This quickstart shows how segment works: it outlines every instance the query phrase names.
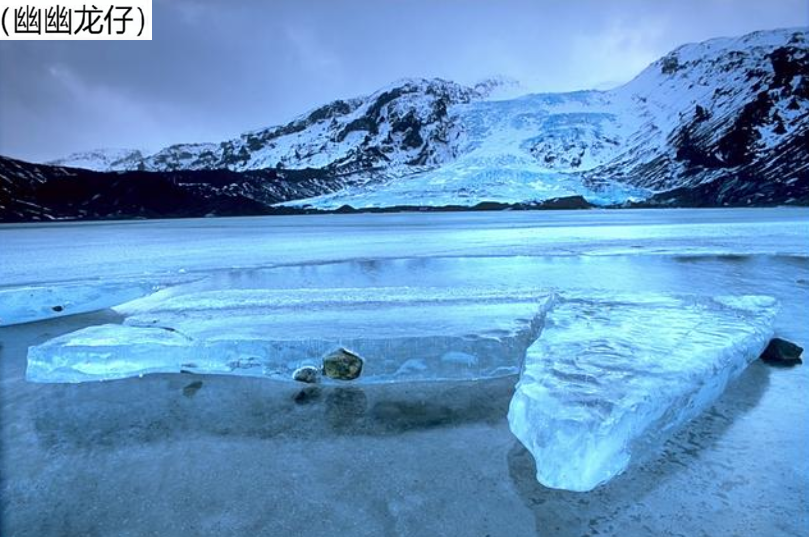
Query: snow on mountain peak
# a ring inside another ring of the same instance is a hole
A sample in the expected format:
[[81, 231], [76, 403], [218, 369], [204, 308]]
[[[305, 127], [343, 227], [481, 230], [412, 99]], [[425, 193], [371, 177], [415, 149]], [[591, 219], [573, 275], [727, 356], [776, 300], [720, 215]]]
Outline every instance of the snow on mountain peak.
[[497, 76], [469, 87], [441, 79], [403, 79], [363, 97], [337, 100], [303, 114], [286, 124], [252, 131], [218, 144], [178, 144], [146, 156], [139, 152], [94, 152], [74, 155], [55, 163], [104, 170], [139, 169], [161, 171], [207, 169], [252, 170], [266, 168], [291, 169], [315, 168], [341, 178], [346, 190], [296, 202], [330, 209], [344, 204], [362, 206], [473, 204], [483, 201], [522, 202], [579, 194], [596, 203], [620, 203], [679, 188], [702, 188], [724, 200], [734, 190], [753, 197], [756, 188], [781, 189], [788, 199], [797, 172], [800, 186], [807, 181], [806, 133], [809, 129], [809, 49], [806, 28], [766, 31], [684, 45], [657, 60], [629, 82], [612, 90], [502, 97], [519, 89], [517, 82]]
[[123, 149], [99, 149], [90, 151], [74, 153], [66, 157], [46, 163], [52, 165], [59, 166], [80, 168], [101, 171], [117, 169], [129, 169], [129, 166], [134, 166], [144, 158], [143, 152], [139, 150]]

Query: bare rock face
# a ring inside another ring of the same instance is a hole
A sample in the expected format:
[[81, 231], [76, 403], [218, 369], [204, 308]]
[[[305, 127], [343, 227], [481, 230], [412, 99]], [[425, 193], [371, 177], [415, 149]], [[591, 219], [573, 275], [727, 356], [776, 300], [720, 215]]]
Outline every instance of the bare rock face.
[[300, 382], [306, 383], [313, 384], [318, 382], [320, 378], [320, 371], [317, 367], [311, 366], [303, 366], [293, 371], [293, 380]]
[[802, 364], [801, 356], [803, 351], [803, 348], [789, 341], [779, 338], [773, 338], [765, 349], [760, 358], [769, 364], [783, 366], [792, 366]]
[[330, 378], [338, 380], [353, 380], [357, 378], [361, 375], [363, 366], [363, 359], [356, 354], [343, 348], [341, 348], [323, 357], [323, 371], [324, 375]]

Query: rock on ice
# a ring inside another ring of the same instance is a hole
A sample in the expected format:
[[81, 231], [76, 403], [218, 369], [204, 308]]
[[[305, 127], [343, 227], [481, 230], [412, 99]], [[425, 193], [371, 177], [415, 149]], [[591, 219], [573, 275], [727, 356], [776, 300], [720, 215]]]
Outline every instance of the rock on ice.
[[356, 382], [368, 383], [401, 380], [433, 380], [485, 378], [518, 373], [527, 349], [537, 337], [553, 295], [547, 293], [518, 296], [454, 291], [450, 289], [372, 288], [367, 289], [233, 290], [147, 297], [117, 309], [128, 316], [123, 325], [109, 325], [86, 328], [29, 349], [28, 380], [43, 382], [74, 382], [120, 378], [146, 373], [187, 371], [262, 376], [289, 380], [300, 367], [321, 363], [322, 358], [342, 347], [363, 357], [362, 375]]

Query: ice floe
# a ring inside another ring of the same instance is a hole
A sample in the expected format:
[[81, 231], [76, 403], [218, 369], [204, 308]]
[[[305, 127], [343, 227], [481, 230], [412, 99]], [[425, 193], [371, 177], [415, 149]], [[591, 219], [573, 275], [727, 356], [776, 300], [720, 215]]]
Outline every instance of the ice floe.
[[[257, 376], [290, 381], [301, 378], [301, 371], [314, 371], [306, 381], [367, 383], [481, 379], [521, 374], [507, 417], [512, 431], [537, 460], [537, 479], [546, 486], [575, 491], [589, 491], [624, 471], [630, 462], [650, 453], [679, 426], [708, 407], [764, 348], [771, 337], [777, 302], [766, 296], [704, 297], [660, 294], [519, 290], [390, 287], [344, 288], [199, 290], [193, 287], [168, 289], [114, 308], [125, 317], [123, 323], [88, 327], [29, 348], [27, 378], [36, 382], [77, 382], [117, 379], [152, 373], [200, 373]], [[349, 375], [319, 374], [324, 358], [335, 353], [358, 357], [358, 370]]]
[[400, 380], [438, 380], [487, 378], [518, 373], [526, 350], [537, 337], [544, 313], [553, 300], [553, 294], [505, 295], [489, 292], [471, 293], [445, 289], [372, 289], [227, 290], [205, 292], [160, 298], [159, 294], [117, 308], [128, 316], [122, 325], [95, 326], [62, 336], [30, 349], [27, 379], [42, 382], [75, 382], [121, 378], [154, 372], [222, 373], [290, 379], [299, 367], [319, 364], [324, 356], [342, 347], [363, 356], [365, 363], [360, 381], [366, 383]]
[[754, 296], [714, 298], [676, 297], [661, 295], [605, 295], [588, 297], [569, 295], [560, 299], [548, 314], [542, 335], [528, 350], [522, 374], [510, 406], [509, 419], [511, 430], [535, 457], [538, 481], [548, 487], [578, 491], [590, 490], [624, 471], [630, 462], [658, 446], [676, 427], [699, 414], [722, 393], [730, 379], [739, 375], [751, 361], [757, 358], [770, 339], [777, 305], [773, 298]]

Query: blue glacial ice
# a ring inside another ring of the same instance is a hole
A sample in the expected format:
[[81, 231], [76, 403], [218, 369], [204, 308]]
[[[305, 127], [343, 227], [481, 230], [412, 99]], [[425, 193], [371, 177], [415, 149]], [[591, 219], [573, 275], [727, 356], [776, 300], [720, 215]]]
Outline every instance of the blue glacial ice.
[[176, 373], [181, 371], [258, 376], [288, 380], [299, 366], [318, 365], [323, 356], [343, 346], [366, 359], [360, 383], [419, 380], [476, 379], [518, 374], [527, 347], [537, 338], [545, 312], [553, 300], [552, 293], [506, 294], [488, 291], [418, 288], [359, 288], [355, 289], [308, 289], [286, 290], [250, 289], [201, 292], [177, 295], [169, 290], [116, 308], [127, 317], [122, 325], [109, 324], [82, 329], [29, 349], [27, 380], [39, 382], [76, 382], [114, 379], [159, 372]]
[[548, 487], [577, 491], [589, 491], [624, 471], [630, 462], [654, 451], [673, 430], [705, 409], [722, 393], [730, 379], [739, 375], [761, 352], [771, 336], [777, 305], [773, 298], [756, 296], [717, 298], [694, 298], [659, 295], [626, 295], [578, 296], [567, 294], [549, 311], [541, 337], [528, 349], [524, 367], [508, 412], [511, 431], [535, 457], [538, 481]]
[[0, 289], [0, 326], [5, 326], [30, 322], [67, 315], [95, 311], [112, 307], [152, 293], [158, 289], [158, 285], [145, 281], [125, 280], [121, 281], [88, 282], [68, 284], [21, 286]]
[[704, 297], [595, 291], [558, 293], [540, 289], [385, 287], [204, 290], [194, 285], [169, 288], [114, 308], [125, 317], [122, 324], [94, 325], [29, 348], [27, 379], [36, 382], [79, 382], [117, 379], [153, 373], [193, 373], [255, 376], [288, 381], [299, 367], [320, 364], [323, 356], [343, 346], [365, 358], [362, 376], [354, 382], [361, 384], [407, 381], [470, 380], [521, 374], [508, 414], [511, 430], [533, 455], [537, 464], [537, 479], [548, 487], [578, 491], [590, 490], [623, 472], [632, 461], [653, 452], [676, 428], [708, 407], [763, 349], [770, 337], [778, 303], [764, 296]]

